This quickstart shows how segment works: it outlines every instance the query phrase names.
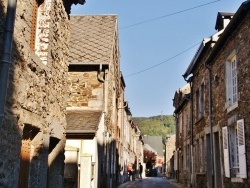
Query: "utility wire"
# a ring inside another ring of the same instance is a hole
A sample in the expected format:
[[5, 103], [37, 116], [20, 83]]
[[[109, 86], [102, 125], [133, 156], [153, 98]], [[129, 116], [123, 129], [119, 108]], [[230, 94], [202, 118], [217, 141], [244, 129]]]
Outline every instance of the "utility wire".
[[181, 52], [177, 54], [162, 62], [150, 67], [137, 72], [131, 74], [124, 77], [129, 77], [134, 76], [138, 74], [142, 73], [149, 70], [161, 65], [162, 64], [163, 64], [181, 55], [189, 50], [193, 48], [199, 44], [201, 43], [199, 42], [195, 44]]
[[176, 12], [165, 15], [155, 18], [140, 22], [126, 26], [119, 28], [121, 29], [119, 30], [128, 28], [143, 24], [154, 21], [160, 19], [174, 15], [181, 13], [186, 12], [190, 10], [191, 10], [205, 6], [221, 1], [222, 0], [217, 0], [215, 1], [214, 1], [204, 4], [190, 8]]

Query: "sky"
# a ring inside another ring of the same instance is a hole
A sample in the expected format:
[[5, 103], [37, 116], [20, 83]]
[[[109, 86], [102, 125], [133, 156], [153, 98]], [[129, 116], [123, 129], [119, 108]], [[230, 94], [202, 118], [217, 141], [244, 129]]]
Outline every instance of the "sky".
[[98, 15], [115, 14], [118, 18], [118, 29], [120, 60], [120, 67], [125, 80], [126, 87], [125, 90], [125, 100], [128, 101], [129, 107], [132, 113], [133, 117], [148, 117], [160, 115], [172, 115], [174, 111], [173, 102], [174, 95], [176, 91], [183, 87], [186, 83], [182, 76], [186, 70], [199, 46], [203, 39], [216, 33], [215, 25], [218, 12], [236, 12], [239, 7], [244, 0], [147, 0], [86, 0], [85, 5], [73, 5], [71, 11], [71, 15]]

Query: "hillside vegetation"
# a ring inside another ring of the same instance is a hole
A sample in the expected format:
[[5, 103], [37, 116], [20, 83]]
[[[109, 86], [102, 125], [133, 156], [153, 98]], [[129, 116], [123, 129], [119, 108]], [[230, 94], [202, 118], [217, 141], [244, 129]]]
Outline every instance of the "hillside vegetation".
[[164, 142], [167, 135], [170, 134], [175, 134], [175, 121], [173, 116], [171, 115], [158, 115], [160, 116], [144, 117], [133, 117], [133, 120], [135, 124], [137, 124], [141, 132], [141, 135], [160, 136], [164, 137], [163, 138], [163, 142]]

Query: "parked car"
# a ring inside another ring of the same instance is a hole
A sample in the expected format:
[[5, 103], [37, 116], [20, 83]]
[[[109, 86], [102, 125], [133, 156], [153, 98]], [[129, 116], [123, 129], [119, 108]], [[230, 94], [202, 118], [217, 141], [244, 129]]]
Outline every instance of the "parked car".
[[153, 168], [151, 169], [146, 169], [146, 177], [157, 177], [157, 169]]

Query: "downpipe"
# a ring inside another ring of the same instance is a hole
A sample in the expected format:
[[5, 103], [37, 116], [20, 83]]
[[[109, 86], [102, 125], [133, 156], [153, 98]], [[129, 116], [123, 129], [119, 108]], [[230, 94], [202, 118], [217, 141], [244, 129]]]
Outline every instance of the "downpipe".
[[207, 68], [209, 73], [208, 76], [208, 80], [209, 96], [209, 118], [210, 134], [210, 146], [211, 162], [211, 182], [212, 188], [216, 187], [215, 186], [214, 177], [214, 155], [213, 148], [214, 150], [213, 145], [213, 132], [212, 115], [212, 95], [211, 78], [211, 68], [206, 64], [208, 63], [205, 63], [205, 67]]
[[9, 77], [9, 72], [11, 61], [12, 46], [14, 27], [15, 22], [16, 8], [17, 0], [9, 0], [8, 2], [6, 19], [3, 43], [3, 51], [2, 56], [0, 62], [0, 128], [1, 128], [3, 124], [5, 105], [7, 92]]

